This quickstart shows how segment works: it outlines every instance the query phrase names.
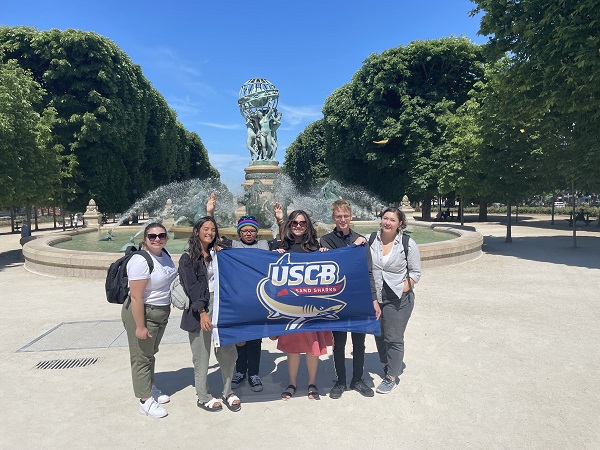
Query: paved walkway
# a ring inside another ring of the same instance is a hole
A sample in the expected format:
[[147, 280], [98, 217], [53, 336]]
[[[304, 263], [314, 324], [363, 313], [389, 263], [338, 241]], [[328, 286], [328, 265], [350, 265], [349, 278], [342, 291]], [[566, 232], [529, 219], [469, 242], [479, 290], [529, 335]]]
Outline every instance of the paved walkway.
[[[157, 382], [172, 398], [167, 419], [156, 420], [140, 416], [131, 388], [127, 348], [112, 337], [109, 344], [101, 340], [107, 327], [118, 335], [119, 307], [105, 302], [102, 281], [46, 277], [26, 272], [22, 265], [18, 235], [0, 234], [0, 288], [4, 322], [0, 330], [0, 395], [3, 401], [0, 425], [0, 448], [195, 448], [200, 447], [278, 449], [283, 447], [308, 449], [339, 448], [436, 448], [535, 449], [600, 448], [600, 316], [600, 227], [579, 227], [576, 248], [572, 248], [571, 230], [558, 219], [553, 227], [547, 220], [521, 217], [512, 229], [513, 243], [504, 243], [505, 227], [499, 223], [467, 223], [485, 235], [484, 254], [479, 260], [453, 266], [427, 269], [417, 287], [416, 306], [407, 331], [406, 370], [393, 394], [366, 399], [354, 392], [346, 392], [340, 400], [309, 401], [306, 396], [306, 372], [304, 363], [300, 369], [298, 394], [288, 403], [278, 399], [287, 382], [287, 363], [272, 341], [264, 339], [261, 371], [266, 390], [256, 395], [246, 385], [237, 391], [244, 403], [241, 413], [208, 413], [196, 408], [189, 346], [177, 330], [178, 310], [171, 321], [172, 338], [163, 344], [157, 358]], [[380, 382], [380, 367], [372, 338], [367, 338], [366, 381], [372, 386]], [[328, 393], [334, 376], [331, 354], [322, 358], [317, 383], [322, 393]], [[56, 369], [36, 369], [40, 362], [52, 367], [56, 360], [68, 360], [67, 365], [83, 361], [83, 367]], [[214, 367], [209, 380], [215, 394], [219, 393], [220, 375]], [[349, 345], [347, 367], [351, 371]]]

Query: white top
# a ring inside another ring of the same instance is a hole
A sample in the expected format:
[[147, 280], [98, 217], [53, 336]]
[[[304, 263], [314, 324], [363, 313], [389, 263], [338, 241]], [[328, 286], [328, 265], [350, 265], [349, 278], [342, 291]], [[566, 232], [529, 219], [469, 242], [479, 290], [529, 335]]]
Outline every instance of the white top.
[[212, 258], [211, 261], [207, 262], [206, 265], [207, 272], [208, 278], [209, 291], [210, 293], [214, 292], [214, 288], [215, 276], [213, 263], [215, 262], [216, 254], [217, 253], [211, 250], [211, 254]]
[[137, 254], [132, 257], [127, 264], [127, 274], [129, 280], [150, 280], [145, 289], [143, 295], [143, 303], [158, 306], [166, 306], [170, 304], [170, 285], [177, 274], [177, 270], [171, 258], [164, 252], [158, 257], [149, 252], [147, 253], [154, 259], [154, 269], [150, 275], [148, 263], [142, 255]]

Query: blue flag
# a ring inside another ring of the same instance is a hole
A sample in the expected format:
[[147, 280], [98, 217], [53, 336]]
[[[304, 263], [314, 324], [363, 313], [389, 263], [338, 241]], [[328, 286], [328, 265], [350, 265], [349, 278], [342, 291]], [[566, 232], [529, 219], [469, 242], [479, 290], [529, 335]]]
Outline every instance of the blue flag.
[[265, 337], [305, 331], [348, 331], [380, 335], [380, 326], [375, 317], [368, 273], [366, 248], [353, 246], [324, 252], [302, 253], [292, 252], [280, 253], [257, 249], [231, 249], [218, 252], [215, 277], [215, 297], [213, 317], [213, 336], [216, 347]]

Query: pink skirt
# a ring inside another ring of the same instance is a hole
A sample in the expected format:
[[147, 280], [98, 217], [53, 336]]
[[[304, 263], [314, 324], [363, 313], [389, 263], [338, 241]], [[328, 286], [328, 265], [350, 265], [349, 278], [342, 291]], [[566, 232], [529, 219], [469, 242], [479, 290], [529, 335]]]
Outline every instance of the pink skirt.
[[314, 356], [318, 356], [327, 354], [327, 346], [333, 346], [332, 333], [329, 331], [320, 331], [318, 332], [305, 332], [283, 335], [279, 337], [277, 347], [281, 351], [287, 353], [308, 353]]

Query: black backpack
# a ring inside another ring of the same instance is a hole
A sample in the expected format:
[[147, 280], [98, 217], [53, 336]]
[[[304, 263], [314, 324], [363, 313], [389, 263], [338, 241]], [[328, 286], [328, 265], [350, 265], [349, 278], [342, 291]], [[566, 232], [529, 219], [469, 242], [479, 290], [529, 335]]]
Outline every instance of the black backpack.
[[105, 284], [106, 295], [108, 303], [123, 304], [129, 297], [129, 292], [128, 279], [126, 267], [128, 262], [135, 254], [139, 254], [145, 258], [148, 264], [150, 273], [154, 270], [154, 265], [152, 257], [145, 251], [136, 249], [136, 246], [129, 246], [125, 251], [125, 255], [111, 264], [107, 272]]

